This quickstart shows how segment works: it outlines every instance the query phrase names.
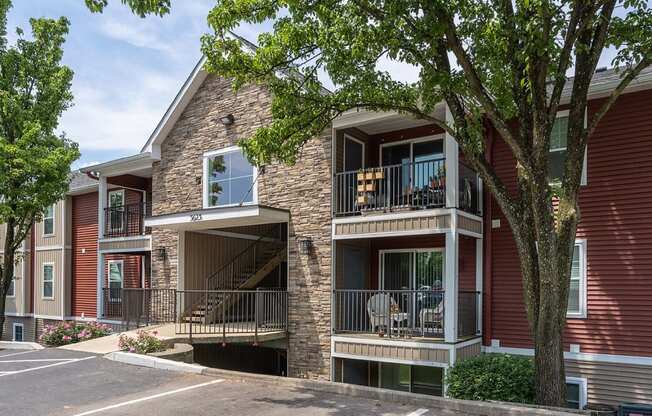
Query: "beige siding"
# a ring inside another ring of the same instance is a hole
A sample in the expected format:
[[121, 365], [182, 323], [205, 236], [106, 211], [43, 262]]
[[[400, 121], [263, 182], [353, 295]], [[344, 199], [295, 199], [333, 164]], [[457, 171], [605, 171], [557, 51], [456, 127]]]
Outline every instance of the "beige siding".
[[[62, 303], [66, 301], [62, 297], [62, 273], [65, 264], [63, 259], [62, 250], [46, 250], [35, 252], [35, 280], [36, 284], [35, 291], [35, 315], [58, 316], [62, 316]], [[54, 264], [54, 276], [53, 299], [42, 299], [43, 272], [43, 264], [50, 263]]]
[[5, 238], [6, 230], [6, 225], [2, 223], [0, 223], [0, 251], [1, 253], [4, 249]]
[[184, 289], [203, 289], [204, 280], [210, 275], [218, 271], [221, 266], [225, 265], [239, 253], [251, 244], [253, 240], [228, 238], [219, 236], [199, 233], [187, 232], [185, 236], [184, 269]]
[[25, 261], [21, 253], [17, 253], [17, 260], [14, 267], [15, 287], [14, 297], [7, 297], [6, 300], [5, 312], [10, 313], [22, 313], [23, 311], [24, 300], [23, 285], [23, 279], [25, 275], [23, 268]]
[[456, 361], [461, 361], [465, 359], [480, 355], [481, 353], [481, 343], [479, 339], [478, 342], [473, 344], [461, 347], [457, 347], [456, 352]]
[[404, 346], [399, 343], [395, 345], [380, 345], [335, 341], [335, 353], [358, 356], [362, 359], [380, 360], [385, 359], [392, 359], [412, 361], [434, 362], [444, 364], [449, 364], [449, 351], [446, 349], [439, 349], [423, 348], [408, 346]]
[[616, 405], [623, 402], [636, 403], [649, 403], [652, 398], [652, 367], [640, 365], [566, 360], [566, 376], [587, 378], [588, 402]]
[[462, 215], [458, 215], [458, 228], [466, 230], [478, 234], [482, 234], [482, 225], [481, 221], [475, 220]]
[[37, 248], [39, 247], [60, 246], [64, 244], [64, 232], [63, 227], [65, 215], [65, 205], [64, 201], [60, 201], [55, 205], [54, 224], [54, 234], [47, 237], [43, 236], [43, 221], [36, 222], [34, 227], [35, 235], [35, 244]]
[[363, 221], [339, 224], [335, 225], [335, 236], [350, 235], [361, 235], [377, 233], [386, 233], [408, 231], [429, 230], [434, 231], [447, 229], [450, 225], [450, 215], [444, 215], [411, 217], [396, 219], [371, 219], [367, 221]]
[[35, 320], [31, 318], [13, 317], [7, 316], [4, 323], [3, 328], [2, 341], [9, 341], [13, 340], [13, 323], [23, 323], [23, 340], [26, 342], [35, 342], [36, 340]]
[[132, 251], [134, 250], [151, 251], [151, 238], [143, 236], [145, 237], [135, 239], [107, 241], [103, 241], [99, 243], [100, 250], [128, 250]]

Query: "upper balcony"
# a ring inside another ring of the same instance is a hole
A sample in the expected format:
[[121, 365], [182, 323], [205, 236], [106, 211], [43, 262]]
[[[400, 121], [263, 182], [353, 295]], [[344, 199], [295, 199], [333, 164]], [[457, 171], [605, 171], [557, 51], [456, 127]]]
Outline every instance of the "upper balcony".
[[104, 235], [105, 238], [109, 238], [132, 237], [150, 234], [150, 230], [144, 226], [144, 218], [151, 212], [151, 205], [142, 202], [108, 207], [104, 209], [105, 224]]
[[[360, 110], [347, 113], [334, 121], [333, 154], [333, 234], [335, 239], [434, 233], [460, 230], [476, 237], [482, 235], [482, 184], [476, 172], [466, 164], [456, 141], [439, 127], [426, 121], [411, 119], [398, 113], [382, 113]], [[445, 108], [437, 109], [439, 119], [445, 117]]]

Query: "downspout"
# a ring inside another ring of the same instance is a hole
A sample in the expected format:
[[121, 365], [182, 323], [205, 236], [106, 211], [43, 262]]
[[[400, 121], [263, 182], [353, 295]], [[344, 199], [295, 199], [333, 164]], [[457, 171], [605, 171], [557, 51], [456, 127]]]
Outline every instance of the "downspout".
[[[492, 288], [493, 272], [492, 265], [493, 261], [492, 256], [492, 205], [493, 199], [490, 192], [485, 191], [483, 196], [484, 216], [484, 252], [483, 256], [484, 262], [483, 270], [484, 268], [483, 290], [484, 296], [483, 303], [483, 345], [487, 346], [490, 345], [492, 337]], [[487, 160], [492, 167], [494, 163], [493, 158], [495, 140], [493, 126], [487, 122], [487, 152], [486, 156]]]

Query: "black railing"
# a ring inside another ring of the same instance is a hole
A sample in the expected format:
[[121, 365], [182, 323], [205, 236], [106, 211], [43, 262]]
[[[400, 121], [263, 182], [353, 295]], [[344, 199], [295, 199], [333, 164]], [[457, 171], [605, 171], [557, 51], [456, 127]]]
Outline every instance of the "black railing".
[[[412, 337], [443, 338], [445, 317], [444, 302], [445, 291], [441, 290], [333, 290], [333, 307], [334, 311], [333, 330], [336, 333], [374, 334], [391, 337]], [[458, 300], [458, 337], [477, 335], [477, 318], [478, 292], [459, 292]]]
[[102, 291], [104, 312], [103, 317], [107, 319], [119, 320], [127, 327], [137, 327], [160, 323], [168, 323], [175, 322], [176, 318], [176, 294], [174, 289], [113, 288], [103, 288]]
[[255, 337], [261, 333], [287, 331], [287, 318], [288, 298], [287, 291], [283, 289], [233, 290], [221, 291], [211, 291], [195, 290], [181, 291], [173, 289], [123, 288], [102, 288], [104, 319], [120, 321], [126, 329], [154, 324], [175, 323], [175, 333], [195, 335], [206, 334], [220, 335], [249, 334]]
[[149, 230], [144, 225], [144, 219], [147, 213], [148, 208], [148, 204], [142, 203], [124, 205], [105, 208], [105, 223], [104, 236], [109, 238], [134, 236], [147, 234]]
[[406, 209], [420, 209], [444, 207], [446, 203], [445, 186], [445, 158], [401, 164], [348, 172], [336, 173], [334, 178], [335, 198], [334, 215], [339, 216], [354, 215], [370, 211], [388, 211]]

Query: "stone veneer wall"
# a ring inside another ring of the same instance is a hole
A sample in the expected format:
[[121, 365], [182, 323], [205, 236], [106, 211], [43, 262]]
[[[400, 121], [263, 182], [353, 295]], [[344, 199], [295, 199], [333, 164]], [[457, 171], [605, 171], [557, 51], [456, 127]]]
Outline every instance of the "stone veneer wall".
[[[259, 204], [290, 211], [289, 238], [289, 326], [288, 363], [290, 376], [325, 379], [330, 378], [331, 207], [331, 133], [326, 131], [322, 137], [314, 139], [304, 146], [295, 166], [290, 167], [277, 164], [266, 166], [265, 171], [258, 179]], [[249, 137], [256, 129], [269, 121], [270, 96], [263, 88], [255, 86], [248, 87], [234, 94], [228, 81], [209, 75], [193, 98], [161, 147], [161, 161], [154, 164], [152, 201], [154, 215], [202, 209], [202, 156], [206, 152], [234, 145], [240, 139]], [[176, 232], [153, 229], [152, 287], [177, 288], [178, 236]], [[299, 254], [297, 239], [305, 237], [313, 239], [313, 251], [307, 255]], [[234, 115], [235, 123], [228, 127], [219, 123], [219, 117], [230, 113]], [[164, 259], [158, 255], [158, 247], [165, 247], [166, 255]]]

